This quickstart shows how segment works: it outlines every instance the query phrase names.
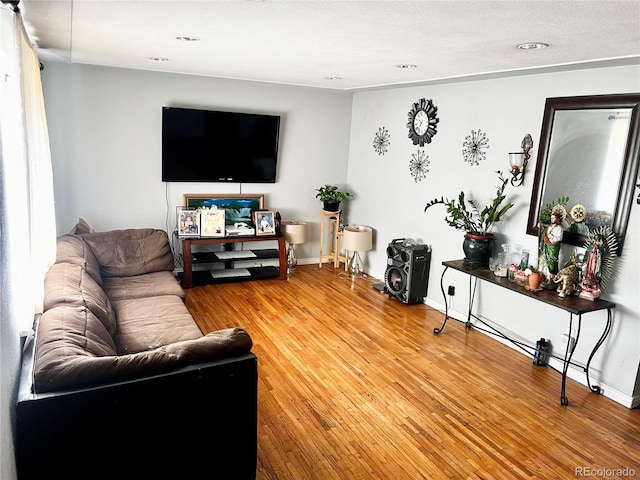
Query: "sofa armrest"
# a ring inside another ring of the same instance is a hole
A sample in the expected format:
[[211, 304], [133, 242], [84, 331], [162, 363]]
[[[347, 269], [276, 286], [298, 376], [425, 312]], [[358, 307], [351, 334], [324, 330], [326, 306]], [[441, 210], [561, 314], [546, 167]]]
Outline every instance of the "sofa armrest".
[[236, 357], [194, 364], [165, 373], [91, 387], [44, 393], [32, 393], [32, 349], [26, 349], [16, 408], [16, 463], [20, 479], [43, 478], [208, 478], [224, 464], [236, 479], [255, 479], [257, 455], [257, 357], [252, 353]]

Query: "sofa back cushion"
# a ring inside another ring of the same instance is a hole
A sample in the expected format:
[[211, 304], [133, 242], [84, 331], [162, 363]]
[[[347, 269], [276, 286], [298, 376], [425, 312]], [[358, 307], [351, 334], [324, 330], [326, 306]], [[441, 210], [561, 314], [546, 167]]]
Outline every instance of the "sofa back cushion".
[[69, 233], [71, 234], [75, 234], [94, 233], [95, 231], [88, 223], [88, 222], [81, 217], [79, 217], [78, 223], [71, 229]]
[[96, 257], [100, 266], [102, 277], [127, 277], [161, 271], [172, 271], [175, 267], [174, 260], [167, 234], [163, 230], [147, 228], [143, 229], [117, 230], [80, 235], [88, 243]]
[[100, 266], [97, 259], [92, 250], [82, 237], [76, 235], [66, 234], [57, 238], [56, 263], [61, 263], [68, 262], [83, 267], [99, 285], [102, 285], [102, 280], [100, 272]]
[[60, 263], [51, 266], [45, 278], [44, 312], [60, 306], [69, 306], [89, 309], [102, 324], [109, 335], [113, 337], [117, 329], [115, 313], [109, 300], [103, 289], [88, 273], [85, 269], [80, 266], [69, 263]]
[[174, 295], [179, 297], [184, 300], [186, 295], [179, 282], [174, 276], [172, 272], [166, 271], [160, 271], [147, 274], [130, 277], [105, 277], [103, 280], [103, 289], [111, 301], [153, 297], [168, 295]]

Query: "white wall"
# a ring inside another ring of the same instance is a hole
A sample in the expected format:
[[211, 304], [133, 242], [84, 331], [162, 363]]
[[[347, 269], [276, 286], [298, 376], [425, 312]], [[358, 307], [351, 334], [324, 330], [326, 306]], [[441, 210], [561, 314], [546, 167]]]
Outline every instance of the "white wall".
[[[518, 188], [508, 186], [507, 195], [516, 205], [496, 230], [498, 246], [505, 241], [530, 249], [533, 261], [537, 256], [537, 238], [525, 233], [545, 100], [549, 97], [632, 92], [640, 92], [640, 67], [631, 66], [587, 70], [364, 92], [354, 94], [349, 161], [348, 182], [358, 197], [350, 206], [351, 220], [375, 228], [374, 250], [366, 254], [366, 262], [372, 275], [382, 279], [386, 265], [386, 245], [394, 238], [410, 237], [431, 245], [433, 250], [427, 303], [443, 309], [440, 280], [443, 270], [442, 261], [462, 258], [462, 232], [453, 229], [444, 222], [445, 208], [436, 205], [427, 212], [422, 211], [426, 202], [437, 197], [455, 197], [462, 190], [485, 202], [492, 198], [497, 184], [496, 170], [508, 171], [508, 152], [517, 151], [525, 134], [530, 133], [535, 143], [524, 186]], [[624, 404], [630, 404], [634, 392], [640, 359], [640, 301], [638, 297], [639, 233], [639, 205], [633, 204], [623, 255], [618, 259], [616, 279], [607, 288], [605, 297], [616, 303], [613, 330], [591, 363], [591, 383], [605, 383], [605, 394]], [[517, 294], [509, 294], [499, 287], [481, 283], [476, 303], [481, 316], [493, 320], [530, 344], [540, 337], [550, 338], [557, 349], [561, 348], [561, 335], [568, 326], [569, 314]], [[431, 100], [438, 108], [438, 132], [431, 143], [422, 148], [430, 159], [428, 177], [416, 183], [409, 174], [410, 156], [419, 149], [407, 137], [407, 116], [413, 103], [424, 97]], [[584, 363], [605, 325], [606, 313], [598, 312], [584, 316], [580, 341], [573, 360]], [[462, 144], [465, 137], [478, 128], [487, 133], [489, 144], [486, 160], [475, 167], [463, 161]], [[458, 318], [466, 319], [468, 276], [448, 270], [445, 282], [456, 280], [458, 287], [452, 304]], [[375, 132], [383, 126], [389, 130], [391, 142], [388, 153], [379, 156], [371, 146]], [[574, 247], [564, 245], [560, 260], [567, 259]], [[584, 382], [584, 373], [575, 368], [571, 375]], [[524, 361], [513, 368], [528, 368]]]
[[[58, 234], [66, 233], [82, 216], [96, 230], [142, 227], [162, 228], [172, 231], [175, 224], [175, 207], [182, 204], [182, 194], [265, 193], [265, 208], [280, 212], [284, 220], [304, 220], [310, 222], [309, 242], [296, 249], [300, 258], [317, 257], [321, 203], [315, 198], [315, 189], [325, 183], [339, 184], [346, 179], [351, 107], [351, 94], [315, 89], [102, 67], [48, 63], [42, 73], [53, 158]], [[180, 183], [161, 183], [161, 109], [164, 105], [264, 113], [282, 115], [281, 122], [277, 184]]]

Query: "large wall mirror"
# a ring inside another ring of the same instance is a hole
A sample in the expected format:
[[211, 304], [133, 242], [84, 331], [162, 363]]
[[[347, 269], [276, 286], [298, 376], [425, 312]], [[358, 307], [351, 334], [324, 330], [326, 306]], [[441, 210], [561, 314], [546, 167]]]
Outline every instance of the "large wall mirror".
[[551, 98], [546, 100], [534, 183], [527, 227], [527, 234], [538, 235], [538, 225], [541, 211], [562, 197], [570, 197], [565, 207], [568, 213], [564, 225], [565, 229], [563, 243], [578, 246], [583, 245], [590, 230], [603, 225], [609, 226], [616, 235], [618, 242], [618, 255], [621, 254], [637, 181], [640, 150], [640, 94], [606, 95]]

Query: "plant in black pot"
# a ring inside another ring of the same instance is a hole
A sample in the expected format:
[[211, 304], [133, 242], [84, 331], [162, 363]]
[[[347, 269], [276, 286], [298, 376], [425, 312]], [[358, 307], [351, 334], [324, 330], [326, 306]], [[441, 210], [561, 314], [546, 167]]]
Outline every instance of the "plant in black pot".
[[513, 203], [509, 202], [503, 205], [506, 199], [504, 192], [508, 179], [503, 177], [502, 172], [497, 171], [500, 182], [495, 195], [491, 203], [482, 208], [477, 200], [465, 198], [465, 193], [461, 191], [456, 201], [443, 198], [435, 199], [426, 204], [425, 211], [434, 205], [441, 204], [446, 205], [447, 212], [446, 223], [456, 229], [466, 231], [463, 243], [463, 249], [465, 253], [464, 264], [471, 266], [487, 267], [489, 263], [489, 259], [493, 253], [495, 246], [494, 236], [491, 232], [493, 226], [513, 207]]
[[334, 212], [338, 211], [342, 202], [345, 202], [353, 198], [353, 194], [348, 192], [339, 190], [337, 186], [327, 184], [317, 189], [316, 198], [323, 202], [323, 210], [330, 212]]

